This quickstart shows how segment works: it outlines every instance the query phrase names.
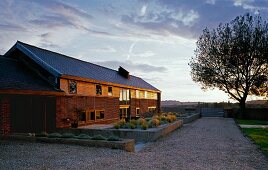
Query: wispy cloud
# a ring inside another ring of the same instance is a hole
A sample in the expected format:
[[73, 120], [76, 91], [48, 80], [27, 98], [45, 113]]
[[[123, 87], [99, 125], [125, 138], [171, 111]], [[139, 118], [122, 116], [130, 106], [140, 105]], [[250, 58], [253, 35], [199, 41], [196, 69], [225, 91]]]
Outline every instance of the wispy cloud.
[[8, 31], [27, 31], [27, 29], [19, 25], [15, 24], [10, 24], [0, 23], [0, 30], [5, 31], [3, 30]]
[[114, 48], [110, 46], [106, 46], [108, 47], [93, 48], [90, 48], [89, 51], [99, 52], [112, 53], [116, 52], [118, 51]]

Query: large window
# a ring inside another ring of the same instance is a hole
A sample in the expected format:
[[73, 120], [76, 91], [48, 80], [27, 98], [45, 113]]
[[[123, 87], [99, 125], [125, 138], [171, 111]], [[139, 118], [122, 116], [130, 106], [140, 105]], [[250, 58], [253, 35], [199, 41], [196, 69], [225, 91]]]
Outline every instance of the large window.
[[128, 105], [129, 104], [130, 96], [130, 90], [128, 89], [121, 89], [120, 92], [120, 96], [119, 101], [120, 99], [120, 104], [124, 105]]
[[69, 80], [69, 93], [72, 94], [76, 94], [77, 92], [77, 82], [72, 80]]
[[98, 95], [102, 95], [102, 86], [100, 85], [96, 85], [96, 94]]
[[138, 90], [136, 90], [136, 98], [140, 98], [140, 91]]
[[99, 119], [104, 119], [104, 111], [102, 110], [96, 110], [95, 113], [97, 121]]
[[112, 96], [113, 92], [112, 87], [108, 87], [108, 95], [111, 96]]

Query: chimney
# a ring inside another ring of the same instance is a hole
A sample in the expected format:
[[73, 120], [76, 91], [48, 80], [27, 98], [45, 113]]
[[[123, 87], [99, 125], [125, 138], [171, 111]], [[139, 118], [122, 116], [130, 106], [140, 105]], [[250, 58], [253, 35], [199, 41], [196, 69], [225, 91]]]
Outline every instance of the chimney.
[[118, 73], [125, 78], [129, 79], [130, 77], [129, 72], [122, 67], [120, 66], [118, 70]]

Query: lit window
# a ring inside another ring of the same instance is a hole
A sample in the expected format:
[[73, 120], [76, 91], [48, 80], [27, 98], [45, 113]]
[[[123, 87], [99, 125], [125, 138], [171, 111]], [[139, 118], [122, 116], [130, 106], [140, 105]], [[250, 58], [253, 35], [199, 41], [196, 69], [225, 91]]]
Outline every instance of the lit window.
[[140, 94], [139, 90], [136, 90], [136, 98], [140, 98]]
[[144, 93], [144, 98], [147, 98], [148, 97], [147, 92], [146, 90]]
[[76, 94], [77, 92], [77, 82], [72, 80], [70, 80], [69, 83], [69, 93], [72, 94]]
[[128, 89], [121, 89], [120, 92], [120, 96], [119, 100], [122, 101], [129, 101], [130, 99], [130, 90]]
[[140, 108], [136, 108], [136, 117], [139, 117], [140, 115]]
[[95, 111], [96, 117], [96, 119], [104, 119], [104, 111], [97, 110]]
[[156, 107], [148, 107], [148, 111], [151, 113], [156, 113]]
[[100, 85], [96, 85], [96, 94], [101, 95], [102, 95], [102, 86]]
[[111, 96], [112, 96], [112, 87], [108, 87], [108, 95]]

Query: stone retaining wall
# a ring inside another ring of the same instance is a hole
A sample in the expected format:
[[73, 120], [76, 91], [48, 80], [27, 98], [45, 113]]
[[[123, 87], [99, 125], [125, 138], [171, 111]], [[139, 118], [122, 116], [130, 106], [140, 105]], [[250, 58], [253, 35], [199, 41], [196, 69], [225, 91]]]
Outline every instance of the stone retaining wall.
[[119, 149], [124, 150], [130, 152], [135, 152], [135, 141], [132, 139], [124, 139], [121, 141], [116, 141], [96, 140], [83, 139], [65, 138], [57, 138], [37, 137], [30, 136], [14, 135], [10, 135], [3, 138], [6, 140], [17, 140], [33, 142], [55, 143], [60, 144], [70, 144], [83, 146], [94, 147], [104, 147], [114, 149]]
[[197, 114], [193, 114], [191, 115], [186, 117], [182, 117], [183, 123], [184, 124], [186, 124], [194, 121], [200, 118], [200, 113], [195, 113]]
[[156, 128], [151, 128], [146, 130], [134, 129], [90, 129], [70, 128], [66, 129], [64, 128], [56, 130], [60, 133], [72, 133], [76, 135], [81, 134], [81, 133], [86, 134], [90, 136], [92, 136], [100, 134], [104, 136], [107, 136], [114, 135], [124, 139], [135, 139], [135, 142], [149, 142], [154, 141], [162, 137], [167, 135], [173, 131], [179, 128], [183, 125], [183, 121], [182, 120], [178, 120], [174, 122], [169, 124], [161, 125], [160, 127]]

